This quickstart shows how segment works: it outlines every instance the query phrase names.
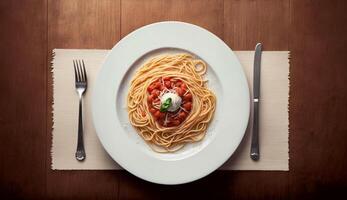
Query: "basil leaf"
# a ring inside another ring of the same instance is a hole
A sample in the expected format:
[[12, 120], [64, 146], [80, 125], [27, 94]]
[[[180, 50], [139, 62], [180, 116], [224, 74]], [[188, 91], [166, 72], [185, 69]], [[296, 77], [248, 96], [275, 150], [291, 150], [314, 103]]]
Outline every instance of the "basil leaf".
[[169, 98], [165, 100], [162, 104], [160, 108], [160, 112], [167, 112], [168, 108], [170, 107], [172, 103], [172, 99], [170, 98]]

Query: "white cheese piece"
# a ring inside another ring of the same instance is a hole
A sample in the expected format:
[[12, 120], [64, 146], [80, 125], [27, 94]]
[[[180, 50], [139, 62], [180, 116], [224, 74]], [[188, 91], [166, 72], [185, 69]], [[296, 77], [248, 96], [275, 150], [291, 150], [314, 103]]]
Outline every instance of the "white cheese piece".
[[179, 109], [182, 102], [182, 98], [176, 94], [175, 93], [167, 92], [169, 93], [165, 93], [162, 97], [161, 100], [161, 104], [162, 104], [169, 98], [171, 98], [172, 102], [170, 108], [169, 106], [168, 111], [173, 112]]

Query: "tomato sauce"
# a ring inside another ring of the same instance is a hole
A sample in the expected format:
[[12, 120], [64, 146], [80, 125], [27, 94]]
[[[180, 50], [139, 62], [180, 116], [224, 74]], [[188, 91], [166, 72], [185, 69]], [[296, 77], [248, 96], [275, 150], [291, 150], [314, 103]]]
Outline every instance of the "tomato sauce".
[[[149, 111], [153, 117], [156, 121], [158, 123], [162, 126], [166, 127], [170, 127], [179, 126], [187, 117], [190, 113], [192, 108], [192, 94], [188, 89], [185, 83], [180, 80], [175, 79], [170, 77], [164, 77], [158, 79], [150, 84], [147, 89], [149, 95], [147, 100]], [[182, 98], [182, 103], [180, 107], [177, 111], [173, 112], [162, 112], [156, 107], [160, 107], [160, 101], [159, 97], [162, 91], [168, 89], [174, 89], [175, 93]]]

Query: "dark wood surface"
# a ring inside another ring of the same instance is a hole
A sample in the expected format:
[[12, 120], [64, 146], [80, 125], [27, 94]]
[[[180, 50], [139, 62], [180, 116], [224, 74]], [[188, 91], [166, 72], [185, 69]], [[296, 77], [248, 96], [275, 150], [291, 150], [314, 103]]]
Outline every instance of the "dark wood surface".
[[[118, 0], [114, 1], [106, 0], [17, 0], [15, 1], [0, 1], [0, 180], [0, 197], [34, 199], [44, 198], [61, 199], [172, 199], [196, 197], [203, 199], [214, 197], [220, 199], [295, 199], [336, 198], [347, 190], [347, 66], [346, 62], [347, 32], [347, 5], [346, 1], [300, 0], [167, 0]], [[233, 50], [252, 50], [257, 41], [263, 42], [265, 50], [290, 50], [290, 106], [289, 110], [290, 134], [290, 172], [230, 171], [217, 171], [206, 177], [193, 183], [176, 186], [165, 186], [148, 183], [135, 177], [124, 171], [50, 171], [52, 83], [49, 66], [51, 57], [50, 53], [53, 48], [110, 48], [125, 35], [143, 25], [161, 20], [177, 20], [189, 22], [199, 25], [213, 32], [225, 41]]]

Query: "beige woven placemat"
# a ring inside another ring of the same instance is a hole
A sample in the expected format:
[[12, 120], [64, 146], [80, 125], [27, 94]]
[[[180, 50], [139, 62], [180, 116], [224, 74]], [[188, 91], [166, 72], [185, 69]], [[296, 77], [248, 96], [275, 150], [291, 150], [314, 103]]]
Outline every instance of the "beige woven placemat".
[[[53, 121], [52, 162], [51, 169], [62, 170], [85, 169], [91, 170], [114, 169], [121, 169], [104, 150], [98, 139], [92, 122], [91, 109], [91, 98], [94, 82], [101, 65], [109, 50], [56, 49], [53, 51], [54, 57], [52, 62], [53, 82]], [[262, 55], [261, 84], [260, 125], [259, 124], [261, 158], [258, 162], [254, 162], [249, 157], [250, 143], [250, 133], [248, 128], [242, 142], [234, 155], [219, 169], [228, 170], [289, 170], [288, 123], [288, 105], [289, 83], [289, 51], [265, 51]], [[87, 159], [83, 162], [77, 162], [74, 156], [76, 147], [77, 135], [78, 99], [74, 86], [74, 74], [72, 64], [72, 59], [84, 59], [87, 68], [88, 76], [88, 91], [85, 96], [84, 107], [84, 137]], [[235, 51], [243, 67], [248, 80], [252, 92], [253, 51]]]

